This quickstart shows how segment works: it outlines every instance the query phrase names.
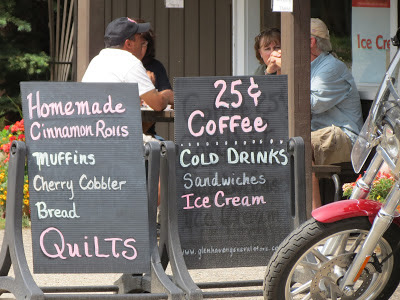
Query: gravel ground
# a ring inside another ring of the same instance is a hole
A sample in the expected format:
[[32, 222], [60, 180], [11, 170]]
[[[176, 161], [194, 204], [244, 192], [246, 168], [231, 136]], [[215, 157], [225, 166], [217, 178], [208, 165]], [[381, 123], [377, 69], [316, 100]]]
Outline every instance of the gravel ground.
[[[33, 277], [37, 285], [41, 287], [58, 286], [80, 286], [85, 285], [89, 286], [108, 285], [112, 285], [114, 281], [120, 277], [120, 274], [33, 274]], [[193, 279], [197, 283], [203, 282], [220, 281], [251, 280], [258, 280], [263, 278], [264, 271], [264, 267], [253, 267], [249, 268], [221, 269], [195, 270], [191, 270], [189, 271]], [[23, 229], [23, 236], [25, 251], [30, 269], [32, 270], [32, 268], [31, 234], [29, 229]], [[391, 300], [400, 300], [400, 287], [390, 299]], [[10, 294], [4, 294], [0, 296], [0, 300], [9, 299], [16, 299]], [[234, 298], [237, 299], [261, 300], [263, 298], [261, 297]], [[3, 239], [4, 231], [0, 229], [0, 244]], [[262, 287], [251, 287], [248, 289], [257, 289]], [[171, 270], [167, 269], [167, 273], [171, 274]], [[9, 276], [13, 276], [11, 272]]]

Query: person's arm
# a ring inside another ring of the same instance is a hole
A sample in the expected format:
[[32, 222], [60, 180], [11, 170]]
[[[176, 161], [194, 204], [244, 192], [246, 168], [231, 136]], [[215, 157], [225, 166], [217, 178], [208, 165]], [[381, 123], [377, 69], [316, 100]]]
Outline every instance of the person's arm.
[[160, 92], [165, 98], [166, 98], [168, 102], [167, 102], [168, 104], [173, 106], [174, 102], [174, 94], [172, 90], [171, 89], [167, 89]]
[[172, 91], [171, 90], [167, 90], [160, 92], [158, 92], [154, 89], [141, 95], [141, 99], [154, 110], [156, 111], [160, 111], [164, 110], [167, 106], [168, 104], [173, 103], [173, 98], [174, 96]]
[[156, 78], [154, 72], [147, 70], [146, 71], [146, 72], [153, 84], [154, 86], [156, 83]]
[[345, 100], [350, 95], [353, 88], [349, 82], [339, 76], [337, 76], [338, 72], [330, 69], [324, 72], [320, 72], [316, 77], [311, 79], [311, 88], [310, 92], [311, 108], [312, 113], [322, 113], [330, 109]]

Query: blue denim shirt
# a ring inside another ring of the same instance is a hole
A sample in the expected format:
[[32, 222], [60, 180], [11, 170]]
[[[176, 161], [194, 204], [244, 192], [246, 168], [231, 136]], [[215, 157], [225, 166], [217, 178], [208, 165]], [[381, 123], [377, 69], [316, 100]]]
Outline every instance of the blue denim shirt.
[[315, 60], [311, 62], [311, 130], [313, 131], [333, 125], [341, 128], [350, 138], [354, 144], [363, 124], [360, 97], [352, 75], [345, 64], [328, 53], [321, 53]]

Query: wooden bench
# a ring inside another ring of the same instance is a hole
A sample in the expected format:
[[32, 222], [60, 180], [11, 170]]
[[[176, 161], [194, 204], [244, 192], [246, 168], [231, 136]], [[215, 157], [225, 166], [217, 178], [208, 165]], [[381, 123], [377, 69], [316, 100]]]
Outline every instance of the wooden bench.
[[[340, 200], [341, 196], [341, 184], [339, 176], [341, 172], [341, 166], [337, 165], [312, 165], [312, 171], [316, 176], [319, 180], [320, 186], [321, 200], [324, 205], [332, 201], [336, 201]], [[328, 200], [326, 194], [328, 193], [332, 194], [332, 189], [327, 187], [321, 179], [331, 179], [334, 187], [332, 200], [328, 194]]]
[[[354, 173], [351, 162], [347, 162], [338, 164], [330, 165], [313, 165], [312, 170], [316, 175], [319, 180], [321, 197], [322, 204], [325, 204], [342, 199], [342, 185], [345, 183], [353, 182], [358, 178], [358, 174]], [[365, 164], [368, 165], [368, 163]]]
[[312, 172], [316, 174], [317, 178], [329, 178], [334, 174], [340, 174], [342, 169], [341, 166], [337, 165], [313, 165], [312, 168]]

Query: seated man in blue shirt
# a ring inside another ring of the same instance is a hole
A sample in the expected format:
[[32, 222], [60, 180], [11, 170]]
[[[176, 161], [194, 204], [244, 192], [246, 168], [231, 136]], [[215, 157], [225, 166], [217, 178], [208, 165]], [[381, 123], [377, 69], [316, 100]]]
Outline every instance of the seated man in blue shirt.
[[[350, 156], [353, 145], [361, 129], [363, 123], [361, 105], [359, 94], [352, 75], [345, 64], [339, 60], [331, 53], [332, 49], [330, 39], [329, 32], [324, 22], [316, 18], [311, 18], [311, 36], [310, 40], [311, 64], [311, 82], [310, 91], [311, 113], [311, 138], [313, 159], [313, 163], [317, 165], [325, 165], [350, 161]], [[321, 205], [321, 201], [318, 180], [313, 173], [313, 210]], [[280, 66], [281, 60], [281, 55], [277, 50], [270, 55], [275, 63]]]
[[[338, 163], [350, 161], [350, 156], [353, 145], [361, 129], [363, 123], [361, 105], [359, 94], [352, 75], [345, 64], [330, 53], [332, 49], [330, 42], [329, 32], [324, 22], [319, 19], [313, 18], [311, 21], [311, 98], [311, 140], [313, 151], [313, 162], [318, 165]], [[318, 180], [313, 173], [313, 208], [318, 208], [321, 204], [319, 192]]]

